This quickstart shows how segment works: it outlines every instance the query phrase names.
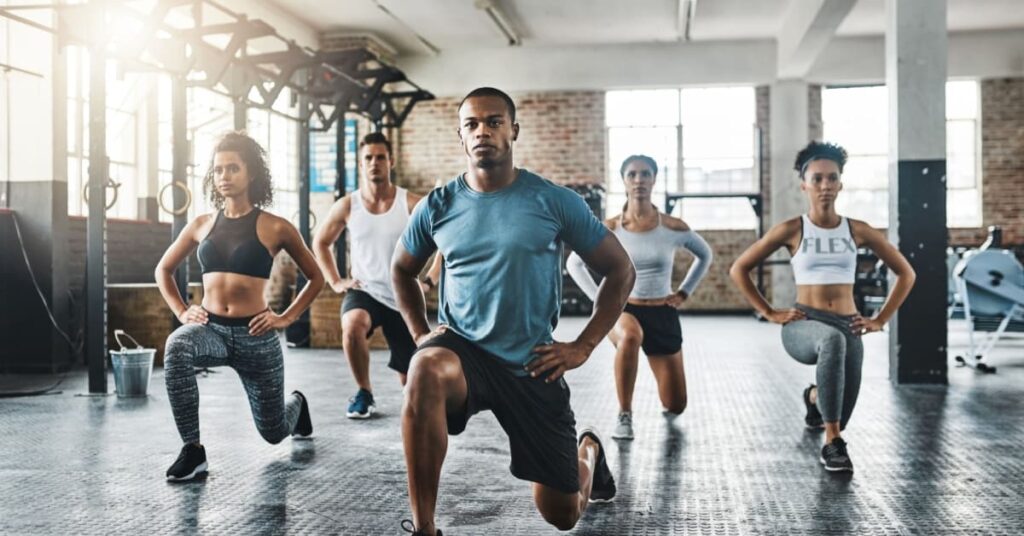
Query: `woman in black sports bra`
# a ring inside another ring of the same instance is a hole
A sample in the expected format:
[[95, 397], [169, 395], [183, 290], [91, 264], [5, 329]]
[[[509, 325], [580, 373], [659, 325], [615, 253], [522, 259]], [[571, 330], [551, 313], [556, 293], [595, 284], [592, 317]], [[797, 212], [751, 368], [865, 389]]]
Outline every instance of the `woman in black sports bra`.
[[[169, 336], [165, 348], [165, 382], [178, 431], [185, 443], [177, 460], [166, 472], [167, 480], [189, 480], [207, 471], [206, 453], [200, 442], [198, 409], [199, 395], [194, 371], [195, 367], [229, 366], [237, 371], [247, 394], [258, 431], [267, 442], [278, 443], [289, 435], [307, 437], [313, 433], [307, 401], [298, 390], [284, 397], [283, 354], [277, 332], [295, 321], [325, 285], [314, 258], [294, 226], [284, 219], [261, 210], [272, 203], [272, 183], [263, 148], [244, 133], [228, 133], [217, 144], [203, 185], [218, 212], [198, 216], [184, 228], [159, 262], [154, 274], [161, 294], [182, 325]], [[280, 315], [268, 309], [265, 293], [275, 255], [284, 250], [293, 258], [308, 281], [291, 305]], [[174, 284], [173, 271], [197, 248], [204, 286], [202, 305], [186, 305]]]

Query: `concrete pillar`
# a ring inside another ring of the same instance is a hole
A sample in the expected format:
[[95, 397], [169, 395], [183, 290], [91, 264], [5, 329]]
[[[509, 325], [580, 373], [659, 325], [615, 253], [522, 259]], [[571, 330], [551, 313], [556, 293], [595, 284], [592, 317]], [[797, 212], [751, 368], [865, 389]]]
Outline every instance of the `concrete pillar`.
[[886, 55], [886, 78], [889, 91], [890, 135], [890, 185], [889, 236], [910, 262], [917, 274], [917, 283], [901, 309], [892, 319], [889, 331], [891, 381], [898, 383], [947, 383], [947, 331], [946, 308], [947, 284], [945, 249], [947, 244], [945, 166], [945, 92], [947, 57], [946, 3], [929, 0], [887, 0]]
[[[770, 125], [769, 129], [771, 162], [770, 181], [770, 219], [767, 228], [807, 211], [805, 200], [798, 189], [798, 175], [793, 169], [793, 162], [798, 151], [810, 141], [809, 122], [809, 85], [803, 80], [778, 80], [770, 87]], [[771, 266], [771, 295], [770, 300], [774, 307], [791, 307], [795, 301], [796, 291], [792, 270], [788, 263], [781, 263]], [[774, 261], [788, 261], [789, 255], [781, 250], [770, 258]]]
[[160, 191], [159, 176], [159, 85], [156, 76], [148, 76], [144, 83], [146, 96], [142, 103], [139, 118], [139, 131], [141, 135], [137, 143], [138, 159], [140, 171], [138, 196], [138, 220], [159, 221], [159, 210], [157, 197]]

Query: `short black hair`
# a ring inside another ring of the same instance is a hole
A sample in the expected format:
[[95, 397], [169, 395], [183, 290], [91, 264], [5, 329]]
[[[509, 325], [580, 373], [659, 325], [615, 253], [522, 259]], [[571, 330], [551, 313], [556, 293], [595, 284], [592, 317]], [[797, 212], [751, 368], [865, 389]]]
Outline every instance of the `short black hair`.
[[458, 109], [461, 109], [462, 105], [470, 98], [477, 97], [497, 97], [502, 99], [505, 103], [509, 113], [512, 122], [516, 122], [516, 106], [512, 98], [506, 93], [498, 89], [491, 87], [479, 87], [468, 93], [460, 102]]
[[836, 163], [841, 174], [848, 157], [847, 151], [839, 145], [829, 142], [825, 142], [811, 141], [805, 148], [798, 152], [795, 162], [794, 168], [802, 179], [808, 164], [815, 160], [830, 160]]
[[625, 179], [624, 174], [628, 165], [632, 162], [636, 161], [640, 161], [646, 164], [652, 170], [652, 176], [657, 176], [658, 168], [656, 161], [652, 157], [641, 154], [635, 154], [627, 157], [622, 163], [620, 167], [620, 176]]
[[382, 132], [373, 132], [363, 136], [358, 146], [359, 152], [364, 146], [375, 144], [382, 144], [386, 147], [389, 159], [393, 157], [392, 146], [390, 142]]

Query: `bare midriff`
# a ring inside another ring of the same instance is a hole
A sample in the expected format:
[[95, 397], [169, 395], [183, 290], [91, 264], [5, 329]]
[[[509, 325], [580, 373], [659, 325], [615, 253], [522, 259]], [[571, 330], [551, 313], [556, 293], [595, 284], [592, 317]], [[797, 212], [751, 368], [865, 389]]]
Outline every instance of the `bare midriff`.
[[268, 280], [256, 277], [226, 272], [211, 272], [203, 275], [204, 296], [202, 302], [202, 307], [211, 313], [221, 316], [234, 318], [253, 316], [267, 310], [268, 305], [264, 295]]
[[841, 315], [853, 315], [857, 313], [853, 297], [853, 284], [831, 284], [829, 285], [798, 285], [796, 302], [805, 306]]

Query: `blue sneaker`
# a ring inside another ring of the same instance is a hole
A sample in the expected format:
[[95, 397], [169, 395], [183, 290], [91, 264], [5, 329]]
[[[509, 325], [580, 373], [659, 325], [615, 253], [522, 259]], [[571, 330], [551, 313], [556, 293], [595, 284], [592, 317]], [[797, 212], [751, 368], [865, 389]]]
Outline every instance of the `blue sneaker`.
[[372, 393], [364, 389], [360, 388], [354, 397], [349, 399], [350, 403], [347, 410], [347, 417], [351, 419], [369, 419], [375, 409], [374, 399]]

